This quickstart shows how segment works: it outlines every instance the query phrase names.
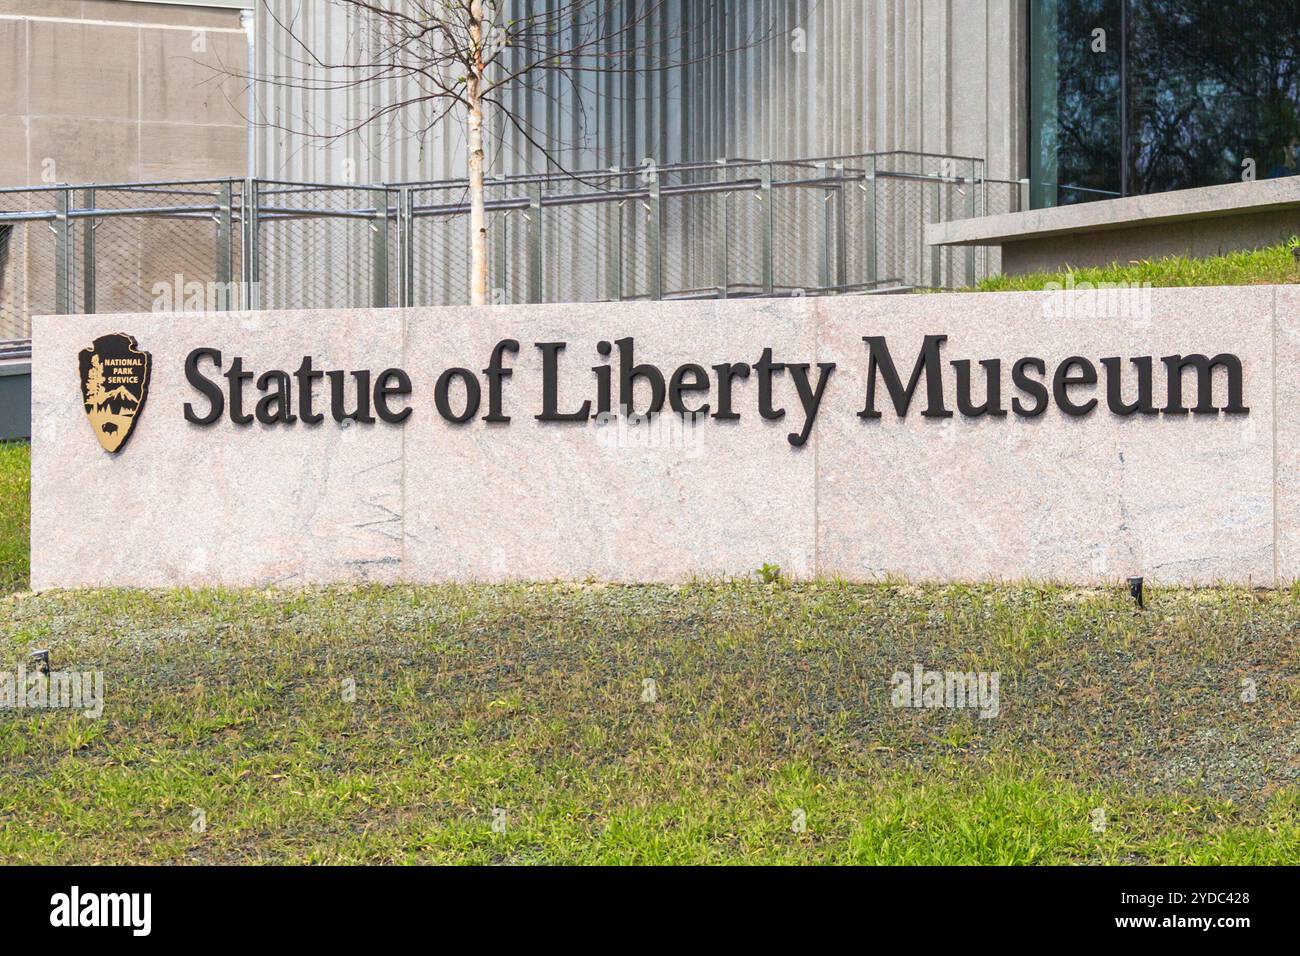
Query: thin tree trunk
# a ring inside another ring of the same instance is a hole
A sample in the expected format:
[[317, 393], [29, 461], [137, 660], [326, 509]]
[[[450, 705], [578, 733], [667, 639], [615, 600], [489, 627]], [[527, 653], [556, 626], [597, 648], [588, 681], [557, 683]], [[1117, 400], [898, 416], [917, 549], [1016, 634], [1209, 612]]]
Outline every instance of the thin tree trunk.
[[468, 170], [472, 247], [471, 258], [470, 297], [472, 305], [483, 305], [488, 303], [487, 247], [486, 216], [484, 202], [484, 155], [482, 131], [483, 121], [481, 94], [484, 72], [482, 51], [483, 33], [483, 0], [474, 0], [470, 5], [469, 31], [473, 62], [467, 81], [468, 123]]

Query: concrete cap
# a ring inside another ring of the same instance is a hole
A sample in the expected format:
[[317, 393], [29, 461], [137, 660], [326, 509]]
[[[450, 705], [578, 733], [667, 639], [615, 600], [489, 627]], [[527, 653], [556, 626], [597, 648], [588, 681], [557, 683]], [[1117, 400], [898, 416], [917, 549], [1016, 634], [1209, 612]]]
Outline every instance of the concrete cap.
[[1165, 192], [937, 223], [926, 227], [926, 240], [929, 245], [996, 245], [1048, 237], [1128, 228], [1182, 220], [1204, 219], [1278, 210], [1293, 207], [1300, 209], [1300, 176]]

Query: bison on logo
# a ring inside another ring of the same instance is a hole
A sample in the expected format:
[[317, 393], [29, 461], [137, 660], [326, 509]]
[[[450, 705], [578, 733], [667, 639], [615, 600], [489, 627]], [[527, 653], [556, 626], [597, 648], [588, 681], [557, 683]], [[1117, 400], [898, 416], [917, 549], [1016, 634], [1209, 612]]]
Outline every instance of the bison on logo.
[[107, 452], [117, 452], [123, 447], [133, 431], [145, 403], [148, 391], [151, 365], [151, 354], [140, 350], [134, 337], [123, 333], [115, 333], [96, 338], [91, 347], [83, 349], [79, 354], [80, 375], [84, 408], [99, 443]]

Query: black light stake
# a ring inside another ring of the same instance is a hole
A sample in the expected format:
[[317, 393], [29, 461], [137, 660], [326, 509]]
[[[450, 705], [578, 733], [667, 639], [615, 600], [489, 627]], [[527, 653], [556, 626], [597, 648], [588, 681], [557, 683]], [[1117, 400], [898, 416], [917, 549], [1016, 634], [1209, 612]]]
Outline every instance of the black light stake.
[[1139, 609], [1144, 608], [1143, 584], [1144, 578], [1139, 576], [1137, 577], [1129, 577], [1127, 580], [1130, 595], [1135, 601]]
[[50, 672], [50, 653], [48, 649], [40, 649], [31, 652], [29, 656], [37, 672], [48, 676]]

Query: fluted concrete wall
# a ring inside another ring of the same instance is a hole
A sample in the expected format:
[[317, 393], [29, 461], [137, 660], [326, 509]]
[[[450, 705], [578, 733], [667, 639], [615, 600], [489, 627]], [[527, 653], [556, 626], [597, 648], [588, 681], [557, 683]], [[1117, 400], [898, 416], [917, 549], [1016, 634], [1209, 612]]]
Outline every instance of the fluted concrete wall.
[[[588, 80], [580, 109], [566, 79], [553, 74], [540, 78], [536, 89], [515, 89], [511, 102], [570, 168], [712, 160], [720, 156], [781, 159], [900, 149], [985, 158], [992, 178], [1018, 178], [1024, 169], [1024, 0], [672, 0], [661, 15], [639, 30], [633, 45], [659, 44], [683, 29], [695, 40], [686, 58], [748, 45], [748, 38], [771, 33], [771, 40], [657, 75], [599, 74]], [[448, 123], [419, 138], [420, 113], [414, 108], [330, 143], [307, 133], [334, 134], [353, 128], [376, 107], [411, 94], [393, 82], [382, 89], [310, 94], [269, 83], [261, 87], [261, 175], [329, 182], [456, 178], [465, 172], [461, 131]], [[267, 76], [303, 76], [303, 51], [276, 19], [321, 58], [344, 59], [357, 31], [342, 8], [297, 0], [271, 0], [259, 13], [258, 70]], [[492, 173], [505, 174], [544, 169], [539, 153], [497, 116], [488, 155]], [[521, 6], [544, 9], [545, 0], [518, 0]], [[612, 16], [625, 15], [624, 5], [611, 0]]]

